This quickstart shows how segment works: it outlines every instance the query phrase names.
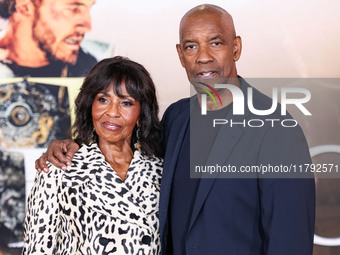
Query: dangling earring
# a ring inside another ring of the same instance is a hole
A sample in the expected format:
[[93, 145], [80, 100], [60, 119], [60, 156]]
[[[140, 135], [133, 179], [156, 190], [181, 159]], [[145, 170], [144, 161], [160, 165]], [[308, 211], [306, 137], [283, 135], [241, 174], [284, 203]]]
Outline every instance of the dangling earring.
[[141, 144], [139, 140], [140, 136], [140, 131], [141, 133], [140, 127], [137, 127], [136, 133], [137, 141], [134, 145], [134, 147], [138, 150], [142, 149], [141, 148]]

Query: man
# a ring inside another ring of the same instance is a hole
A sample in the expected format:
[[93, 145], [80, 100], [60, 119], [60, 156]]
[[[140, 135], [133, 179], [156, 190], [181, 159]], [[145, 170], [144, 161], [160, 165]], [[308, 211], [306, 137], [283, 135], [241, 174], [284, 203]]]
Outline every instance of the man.
[[7, 0], [0, 3], [1, 17], [8, 20], [5, 30], [2, 33], [0, 39], [0, 57], [1, 61], [0, 70], [0, 78], [4, 78], [16, 76], [49, 77], [72, 77], [85, 76], [91, 68], [97, 61], [93, 56], [83, 51], [80, 46], [86, 32], [91, 31], [91, 24], [90, 9], [96, 0]]
[[[265, 164], [297, 164], [310, 163], [308, 148], [300, 127], [286, 129], [281, 127], [247, 128], [239, 125], [225, 129], [213, 129], [208, 122], [199, 120], [200, 113], [195, 106], [201, 104], [202, 93], [211, 92], [215, 83], [233, 84], [244, 92], [250, 87], [237, 73], [235, 62], [240, 58], [242, 45], [241, 38], [236, 36], [232, 18], [224, 9], [213, 5], [199, 5], [185, 14], [180, 23], [180, 42], [176, 48], [182, 65], [186, 70], [188, 78], [197, 91], [197, 95], [189, 99], [183, 99], [170, 106], [163, 115], [164, 131], [164, 145], [165, 151], [159, 214], [162, 246], [162, 254], [215, 254], [269, 255], [290, 254], [312, 254], [314, 226], [315, 190], [313, 178], [288, 179], [274, 178], [259, 178], [255, 175], [251, 175], [246, 178], [203, 178], [190, 178], [191, 163], [213, 164], [219, 162], [239, 167], [243, 165], [254, 166]], [[54, 164], [65, 169], [78, 146], [68, 142], [56, 142], [47, 151], [48, 159]], [[210, 115], [238, 120], [229, 109], [233, 100], [230, 90], [218, 89], [222, 104], [216, 104], [208, 98], [206, 104]], [[255, 90], [253, 94], [253, 102], [266, 109], [270, 108], [270, 99], [259, 92]], [[46, 156], [36, 162], [37, 169], [42, 169], [46, 161]], [[280, 118], [279, 113], [275, 112], [271, 117]], [[248, 111], [247, 118], [253, 117]]]

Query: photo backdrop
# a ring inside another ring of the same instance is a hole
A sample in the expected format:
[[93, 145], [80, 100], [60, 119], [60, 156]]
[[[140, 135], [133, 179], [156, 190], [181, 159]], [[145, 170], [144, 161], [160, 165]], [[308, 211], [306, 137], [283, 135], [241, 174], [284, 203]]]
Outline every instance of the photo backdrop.
[[[338, 13], [340, 2], [332, 0], [319, 1], [315, 0], [298, 0], [294, 1], [247, 0], [213, 1], [209, 3], [220, 5], [233, 15], [237, 34], [242, 37], [243, 47], [241, 57], [237, 64], [239, 74], [246, 79], [251, 78], [311, 78], [334, 79], [330, 82], [312, 83], [308, 88], [313, 96], [308, 106], [313, 116], [307, 119], [296, 116], [306, 135], [315, 162], [329, 162], [340, 163], [340, 137], [338, 133], [340, 126], [340, 83], [340, 59], [339, 55], [340, 35], [340, 17]], [[35, 177], [34, 161], [43, 153], [50, 142], [55, 139], [64, 139], [73, 118], [73, 103], [82, 82], [83, 78], [19, 78], [7, 79], [0, 77], [0, 224], [0, 248], [4, 254], [19, 254], [22, 244], [22, 223], [24, 216], [24, 205]], [[92, 30], [86, 34], [82, 47], [93, 54], [97, 60], [114, 55], [123, 55], [143, 64], [150, 72], [156, 84], [160, 105], [160, 116], [169, 105], [181, 98], [189, 96], [189, 83], [178, 59], [175, 45], [178, 41], [178, 28], [180, 19], [187, 10], [203, 2], [195, 0], [182, 1], [176, 0], [161, 1], [153, 0], [140, 1], [136, 0], [119, 1], [105, 0], [98, 0], [91, 9]], [[340, 181], [336, 179], [321, 179], [316, 182], [317, 193], [316, 234], [314, 255], [340, 254]], [[271, 88], [253, 84], [260, 90], [267, 93]], [[4, 19], [0, 24], [2, 30], [7, 26]], [[40, 101], [34, 100], [34, 95], [41, 95]]]

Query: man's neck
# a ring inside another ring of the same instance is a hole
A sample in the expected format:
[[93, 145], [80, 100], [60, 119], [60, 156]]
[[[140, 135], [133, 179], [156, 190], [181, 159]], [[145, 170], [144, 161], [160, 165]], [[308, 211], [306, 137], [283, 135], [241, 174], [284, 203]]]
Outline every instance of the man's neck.
[[[226, 107], [233, 102], [233, 96], [230, 90], [228, 89], [219, 89], [218, 92], [218, 94], [221, 100], [222, 104], [219, 103], [219, 100], [216, 100], [216, 98], [214, 102], [214, 99], [209, 96], [206, 96], [206, 110], [210, 111], [214, 111], [219, 110], [225, 107]], [[236, 86], [240, 88], [241, 88], [241, 83], [239, 79], [240, 78], [232, 78], [228, 80], [228, 84]], [[197, 93], [199, 104], [201, 105], [202, 94], [201, 93]]]

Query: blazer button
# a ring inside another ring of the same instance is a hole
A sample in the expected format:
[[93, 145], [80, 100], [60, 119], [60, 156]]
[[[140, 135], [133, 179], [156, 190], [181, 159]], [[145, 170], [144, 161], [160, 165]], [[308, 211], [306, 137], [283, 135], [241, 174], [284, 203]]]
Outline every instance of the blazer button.
[[147, 235], [146, 235], [142, 237], [142, 243], [148, 245], [150, 245], [151, 241], [151, 237]]

